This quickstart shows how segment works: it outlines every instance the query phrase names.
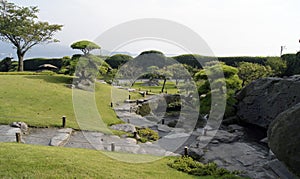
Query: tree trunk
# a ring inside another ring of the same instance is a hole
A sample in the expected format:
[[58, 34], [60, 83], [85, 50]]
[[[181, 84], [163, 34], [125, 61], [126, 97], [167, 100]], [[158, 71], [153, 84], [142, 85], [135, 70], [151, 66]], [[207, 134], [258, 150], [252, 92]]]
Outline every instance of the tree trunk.
[[162, 94], [164, 91], [164, 90], [167, 79], [165, 77], [163, 84], [161, 92]]
[[22, 50], [17, 50], [18, 60], [18, 71], [24, 71], [23, 65], [23, 61], [24, 55], [21, 51]]

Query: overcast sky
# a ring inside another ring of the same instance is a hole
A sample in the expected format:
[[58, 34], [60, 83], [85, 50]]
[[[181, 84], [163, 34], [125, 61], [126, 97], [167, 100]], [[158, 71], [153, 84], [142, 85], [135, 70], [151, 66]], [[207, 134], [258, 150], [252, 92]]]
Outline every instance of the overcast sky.
[[[61, 40], [61, 45], [69, 46], [72, 42], [83, 39], [94, 40], [103, 32], [119, 24], [124, 22], [141, 18], [160, 18], [175, 21], [190, 28], [202, 37], [217, 56], [238, 56], [242, 55], [261, 56], [274, 56], [280, 54], [280, 46], [286, 46], [285, 54], [286, 52], [294, 53], [300, 49], [300, 45], [298, 41], [300, 37], [300, 0], [50, 0], [10, 0], [19, 5], [35, 5], [39, 7], [40, 11], [39, 16], [41, 20], [65, 25], [63, 30], [57, 34], [57, 38]], [[156, 43], [149, 43], [149, 47], [137, 44], [133, 44], [123, 49], [132, 53], [138, 53], [143, 50], [161, 47]], [[170, 46], [166, 45], [161, 51], [169, 54], [182, 53]]]

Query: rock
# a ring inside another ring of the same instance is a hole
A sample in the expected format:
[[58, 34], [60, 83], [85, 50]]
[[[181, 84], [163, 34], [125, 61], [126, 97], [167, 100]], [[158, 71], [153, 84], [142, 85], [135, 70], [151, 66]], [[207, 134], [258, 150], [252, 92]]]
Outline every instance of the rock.
[[188, 151], [188, 155], [194, 159], [196, 160], [200, 160], [204, 155], [204, 153], [202, 149], [200, 148], [190, 148]]
[[237, 123], [239, 119], [238, 118], [237, 116], [231, 116], [233, 117], [229, 117], [227, 118], [222, 120], [222, 124], [226, 125], [235, 124]]
[[71, 128], [63, 128], [65, 129], [60, 129], [56, 132], [63, 133], [71, 134], [73, 131], [73, 129]]
[[[237, 170], [242, 172], [244, 175], [254, 179], [269, 178], [278, 178], [271, 170], [269, 171], [262, 167], [268, 162], [267, 156], [267, 152], [255, 148], [250, 144], [239, 142], [235, 142], [227, 144], [223, 143], [215, 144], [210, 144], [205, 148], [203, 157], [202, 158], [203, 162], [216, 162], [219, 167], [225, 168], [231, 171]], [[273, 176], [271, 177], [263, 177], [265, 176]]]
[[28, 125], [26, 123], [22, 122], [14, 122], [9, 126], [13, 127], [20, 128], [22, 132], [27, 132], [28, 130]]
[[239, 139], [240, 139], [241, 136], [236, 133], [230, 133], [226, 131], [222, 130], [218, 130], [218, 131], [214, 137], [214, 139], [220, 142], [225, 143], [230, 143], [235, 142]]
[[66, 133], [61, 133], [59, 134], [58, 134], [52, 138], [49, 145], [52, 146], [62, 146], [67, 143], [68, 139], [70, 138], [70, 134]]
[[130, 133], [136, 132], [136, 129], [134, 125], [130, 124], [116, 124], [118, 125], [114, 125], [110, 127], [111, 129], [127, 132], [132, 132]]
[[55, 136], [51, 138], [49, 145], [52, 146], [63, 146], [68, 142], [73, 131], [73, 129], [69, 128], [65, 128], [67, 129], [62, 129], [58, 130], [56, 135]]
[[186, 138], [190, 136], [189, 134], [185, 133], [178, 133], [174, 134], [171, 134], [164, 137], [164, 138], [171, 139], [182, 138]]
[[268, 144], [268, 138], [267, 137], [265, 138], [260, 140], [261, 143]]
[[288, 167], [292, 171], [297, 175], [300, 176], [300, 122], [299, 118], [300, 114], [300, 103], [278, 115], [276, 119], [272, 122], [268, 130], [268, 139], [269, 145], [271, 149], [279, 160], [285, 163]]
[[280, 78], [266, 78], [257, 80], [253, 82], [240, 91], [237, 97], [239, 102], [237, 106], [237, 115], [241, 121], [248, 123], [257, 125], [267, 129], [269, 125], [277, 116], [277, 115], [295, 105], [300, 102], [300, 76], [294, 76], [286, 79]]
[[158, 125], [158, 131], [166, 132], [167, 133], [171, 132], [171, 128], [165, 125]]
[[228, 127], [229, 132], [235, 132], [239, 131], [243, 132], [244, 131], [244, 127], [234, 124], [230, 125]]
[[128, 99], [123, 102], [127, 103], [136, 103], [136, 100], [130, 100]]

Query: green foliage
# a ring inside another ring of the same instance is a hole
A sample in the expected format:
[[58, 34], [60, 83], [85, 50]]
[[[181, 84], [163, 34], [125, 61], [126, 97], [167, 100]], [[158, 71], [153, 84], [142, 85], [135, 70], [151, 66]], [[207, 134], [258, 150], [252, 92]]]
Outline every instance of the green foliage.
[[105, 61], [109, 64], [111, 68], [116, 69], [117, 69], [124, 64], [130, 60], [134, 59], [131, 56], [122, 54], [117, 54], [115, 55], [114, 55], [110, 57], [108, 57]]
[[300, 52], [296, 53], [298, 54], [286, 54], [281, 56], [282, 59], [286, 62], [287, 68], [284, 74], [284, 76], [291, 76], [293, 75], [300, 74]]
[[144, 104], [139, 106], [137, 111], [137, 115], [138, 114], [142, 116], [145, 116], [150, 114], [151, 112], [151, 108], [149, 104], [150, 103], [146, 103]]
[[17, 54], [19, 61], [18, 71], [23, 71], [23, 59], [26, 52], [34, 46], [38, 44], [44, 43], [57, 42], [58, 40], [53, 37], [57, 31], [61, 31], [62, 25], [55, 24], [51, 25], [47, 22], [43, 22], [37, 21], [37, 14], [39, 11], [37, 7], [24, 7], [18, 6], [13, 3], [6, 3], [5, 1], [0, 4], [0, 34], [1, 40], [9, 42], [17, 49]]
[[[225, 113], [225, 117], [231, 116], [235, 114], [235, 110], [234, 106], [236, 102], [234, 96], [236, 91], [240, 90], [242, 86], [241, 87], [242, 82], [238, 76], [238, 72], [237, 68], [226, 65], [223, 63], [209, 66], [195, 74], [195, 78], [198, 82], [197, 81], [198, 91], [199, 95], [204, 95], [204, 97], [200, 98], [200, 113], [205, 114], [209, 114], [211, 107], [211, 97], [212, 89], [221, 91], [223, 95], [218, 95], [217, 98], [227, 98], [226, 104], [227, 102]], [[223, 79], [221, 74], [225, 74]], [[225, 91], [225, 85], [226, 87], [226, 94]], [[210, 79], [207, 79], [209, 75]]]
[[140, 54], [141, 55], [151, 54], [155, 54], [163, 56], [165, 55], [161, 52], [156, 50], [148, 50], [150, 51], [145, 51]]
[[143, 143], [148, 142], [146, 141], [154, 142], [152, 141], [157, 141], [159, 138], [159, 136], [157, 132], [151, 129], [147, 128], [137, 128], [137, 133], [140, 137], [139, 141]]
[[46, 64], [50, 64], [56, 66], [59, 70], [63, 65], [63, 60], [65, 59], [57, 58], [48, 59], [44, 58], [33, 58], [35, 59], [30, 59], [24, 60], [24, 70], [27, 71], [36, 71], [38, 70], [40, 65]]
[[0, 62], [0, 72], [5, 72], [14, 71], [14, 65], [12, 59], [12, 58], [7, 57], [5, 58], [1, 61]]
[[242, 178], [237, 176], [236, 176], [239, 172], [236, 171], [232, 172], [229, 171], [223, 168], [218, 168], [216, 164], [214, 163], [210, 163], [204, 164], [194, 160], [190, 157], [188, 157], [184, 156], [186, 157], [181, 157], [168, 164], [171, 167], [178, 170], [192, 175], [201, 176], [213, 176], [218, 178], [221, 177], [229, 177]]
[[193, 68], [202, 69], [204, 64], [207, 62], [216, 60], [216, 58], [215, 57], [211, 57], [203, 56], [196, 54], [183, 54], [185, 55], [181, 55], [173, 57], [172, 58], [179, 62], [179, 63], [187, 65], [193, 67]]
[[85, 54], [83, 55], [87, 55], [91, 52], [90, 51], [97, 49], [100, 49], [101, 47], [93, 42], [86, 40], [81, 40], [83, 41], [73, 42], [75, 43], [71, 44], [71, 48], [73, 49], [77, 49], [82, 51]]
[[[97, 56], [93, 55], [86, 55], [74, 54], [71, 59], [66, 57], [63, 58], [62, 61], [63, 64], [60, 71], [61, 74], [76, 75], [77, 75], [84, 69], [85, 71], [86, 69], [88, 73], [94, 77], [96, 77], [105, 76], [111, 69], [111, 68], [104, 60]], [[75, 74], [75, 71], [77, 71], [77, 74]], [[90, 72], [94, 71], [93, 72], [93, 73]]]
[[177, 63], [174, 64], [170, 66], [168, 66], [168, 70], [172, 75], [172, 79], [176, 79], [175, 80], [177, 86], [179, 82], [179, 80], [183, 80], [188, 78], [190, 77], [192, 78], [191, 74], [189, 72], [185, 67], [184, 65]]
[[268, 57], [266, 62], [266, 66], [270, 66], [273, 72], [274, 77], [275, 76], [282, 77], [285, 73], [287, 69], [287, 62], [283, 60], [279, 57]]
[[258, 64], [246, 62], [240, 62], [238, 65], [239, 72], [238, 74], [241, 80], [242, 79], [243, 81], [242, 86], [244, 86], [248, 84], [257, 79], [265, 77], [270, 76], [273, 74], [272, 70], [270, 66], [265, 66]]
[[263, 65], [265, 64], [269, 57], [255, 57], [243, 56], [241, 57], [218, 57], [218, 60], [225, 63], [226, 65], [230, 66], [237, 67], [240, 62], [247, 62], [254, 63], [258, 64]]

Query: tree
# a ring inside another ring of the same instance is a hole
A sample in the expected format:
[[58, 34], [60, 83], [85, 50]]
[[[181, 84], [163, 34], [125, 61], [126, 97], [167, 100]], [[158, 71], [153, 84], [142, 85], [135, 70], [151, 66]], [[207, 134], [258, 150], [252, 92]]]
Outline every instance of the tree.
[[273, 72], [270, 66], [265, 66], [258, 64], [247, 62], [240, 62], [238, 65], [239, 74], [238, 72], [240, 79], [242, 79], [242, 86], [244, 86], [255, 80], [260, 78], [269, 76], [273, 74]]
[[287, 69], [287, 65], [286, 61], [283, 60], [279, 57], [268, 57], [267, 62], [266, 60], [266, 65], [270, 66], [273, 71], [274, 75], [277, 76], [282, 77], [285, 73]]
[[185, 80], [189, 77], [191, 76], [189, 72], [182, 64], [176, 63], [170, 66], [168, 66], [168, 70], [173, 74], [173, 77], [171, 78], [175, 79], [176, 86], [178, 86], [179, 80]]
[[84, 54], [85, 56], [91, 53], [89, 52], [96, 49], [101, 49], [101, 47], [94, 43], [86, 40], [81, 40], [83, 41], [79, 41], [72, 44], [71, 47], [72, 49], [76, 49], [81, 50]]
[[166, 81], [172, 77], [173, 75], [166, 67], [158, 70], [157, 71], [157, 72], [159, 75], [162, 80], [163, 78], [163, 85], [161, 91], [161, 93], [163, 93], [165, 88], [166, 82]]
[[[208, 64], [212, 66], [207, 66], [202, 70], [195, 74], [195, 78], [198, 84], [198, 91], [199, 95], [203, 96], [200, 100], [201, 105], [200, 112], [204, 114], [209, 114], [211, 107], [212, 103], [211, 98], [213, 92], [218, 91], [222, 93], [218, 93], [217, 98], [220, 98], [220, 102], [224, 98], [226, 98], [226, 106], [225, 117], [231, 116], [235, 114], [235, 105], [237, 101], [234, 97], [236, 91], [240, 90], [242, 86], [241, 85], [242, 82], [238, 75], [238, 69], [234, 67], [223, 64], [225, 63], [214, 64], [214, 62], [210, 62], [212, 63]], [[224, 74], [222, 75], [219, 74]]]
[[53, 37], [56, 32], [61, 30], [62, 26], [55, 24], [51, 25], [47, 22], [43, 22], [37, 21], [38, 18], [36, 14], [40, 11], [37, 7], [22, 7], [18, 6], [13, 3], [9, 3], [2, 1], [0, 4], [0, 36], [2, 41], [10, 42], [15, 47], [17, 51], [18, 61], [18, 71], [23, 71], [23, 60], [26, 52], [34, 46], [45, 43], [58, 42], [58, 40]]

